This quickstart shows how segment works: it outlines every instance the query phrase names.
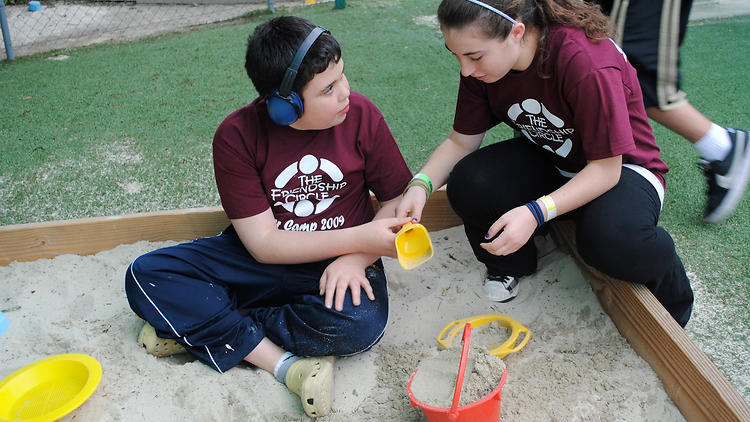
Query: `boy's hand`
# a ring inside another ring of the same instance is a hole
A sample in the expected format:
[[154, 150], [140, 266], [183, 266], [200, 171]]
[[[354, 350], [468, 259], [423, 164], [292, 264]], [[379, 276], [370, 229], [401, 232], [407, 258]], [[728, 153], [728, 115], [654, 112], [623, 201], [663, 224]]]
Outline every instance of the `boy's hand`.
[[382, 218], [371, 221], [358, 227], [361, 229], [362, 252], [367, 253], [395, 258], [397, 254], [395, 243], [396, 234], [402, 226], [411, 220], [411, 218], [405, 217], [392, 217], [390, 218]]
[[352, 298], [352, 302], [355, 307], [361, 305], [361, 290], [364, 290], [367, 296], [371, 301], [375, 299], [371, 285], [365, 275], [364, 269], [370, 264], [364, 256], [352, 255], [345, 255], [338, 258], [327, 266], [320, 279], [320, 295], [325, 295], [325, 306], [329, 308], [333, 306], [335, 298], [335, 310], [342, 311], [347, 289], [351, 289]]
[[489, 229], [486, 238], [491, 240], [497, 233], [501, 233], [495, 239], [488, 243], [481, 243], [480, 246], [492, 254], [502, 256], [515, 252], [528, 242], [537, 226], [537, 222], [529, 209], [525, 206], [520, 206], [510, 210], [501, 216]]
[[427, 200], [427, 194], [425, 190], [418, 186], [413, 186], [405, 192], [403, 197], [396, 208], [396, 217], [411, 217], [412, 221], [417, 222], [420, 220], [423, 209]]

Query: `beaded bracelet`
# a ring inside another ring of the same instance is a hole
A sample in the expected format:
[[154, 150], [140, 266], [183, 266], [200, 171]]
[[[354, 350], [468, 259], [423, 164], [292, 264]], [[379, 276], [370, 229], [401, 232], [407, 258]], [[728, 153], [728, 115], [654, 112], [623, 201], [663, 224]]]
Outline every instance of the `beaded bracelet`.
[[418, 179], [424, 181], [429, 189], [428, 196], [433, 192], [433, 184], [431, 180], [427, 175], [420, 173], [419, 173], [414, 176], [412, 180]]
[[425, 174], [417, 173], [411, 180], [407, 185], [403, 192], [405, 194], [410, 188], [414, 186], [418, 186], [425, 190], [427, 197], [429, 197], [433, 190], [433, 186], [431, 181], [428, 176], [424, 175]]

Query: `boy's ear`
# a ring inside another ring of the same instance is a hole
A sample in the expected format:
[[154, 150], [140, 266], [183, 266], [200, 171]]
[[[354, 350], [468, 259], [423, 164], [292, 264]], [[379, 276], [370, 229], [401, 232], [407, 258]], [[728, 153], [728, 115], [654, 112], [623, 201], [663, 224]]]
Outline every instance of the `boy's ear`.
[[327, 29], [317, 26], [310, 32], [297, 50], [291, 64], [286, 70], [280, 88], [273, 91], [272, 95], [266, 100], [269, 114], [272, 120], [280, 125], [289, 125], [295, 122], [304, 112], [302, 97], [291, 89], [296, 79], [299, 67], [305, 56], [310, 48], [320, 35], [324, 33], [330, 33]]
[[304, 111], [302, 97], [293, 91], [286, 96], [281, 95], [279, 90], [274, 90], [272, 94], [266, 99], [266, 103], [269, 115], [274, 122], [282, 126], [290, 125], [300, 118]]

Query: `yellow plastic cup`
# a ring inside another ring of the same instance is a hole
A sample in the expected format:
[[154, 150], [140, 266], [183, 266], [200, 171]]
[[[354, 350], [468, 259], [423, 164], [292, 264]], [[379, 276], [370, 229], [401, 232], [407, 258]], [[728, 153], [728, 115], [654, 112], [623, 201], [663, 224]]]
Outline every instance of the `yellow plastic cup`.
[[433, 255], [433, 247], [428, 233], [425, 227], [418, 223], [405, 223], [397, 234], [395, 240], [398, 258], [399, 262], [404, 269], [410, 270], [421, 265], [430, 259]]

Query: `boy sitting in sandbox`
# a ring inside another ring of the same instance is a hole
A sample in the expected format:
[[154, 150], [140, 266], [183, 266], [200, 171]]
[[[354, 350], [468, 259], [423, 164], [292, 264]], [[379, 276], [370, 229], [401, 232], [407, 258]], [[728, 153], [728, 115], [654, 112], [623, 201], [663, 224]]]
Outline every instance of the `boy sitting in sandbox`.
[[[232, 225], [219, 235], [154, 251], [135, 259], [126, 272], [126, 292], [131, 308], [147, 322], [139, 339], [151, 354], [164, 355], [183, 349], [221, 373], [244, 361], [268, 371], [300, 397], [305, 412], [314, 418], [330, 411], [333, 376], [330, 356], [345, 356], [368, 350], [382, 337], [388, 317], [387, 285], [380, 256], [395, 257], [395, 231], [410, 218], [395, 218], [395, 205], [412, 176], [380, 111], [365, 97], [350, 91], [339, 44], [328, 31], [297, 17], [279, 17], [258, 26], [248, 40], [245, 68], [260, 97], [228, 116], [217, 129], [213, 143], [214, 170], [221, 202]], [[369, 193], [373, 192], [381, 206], [376, 214]]]

